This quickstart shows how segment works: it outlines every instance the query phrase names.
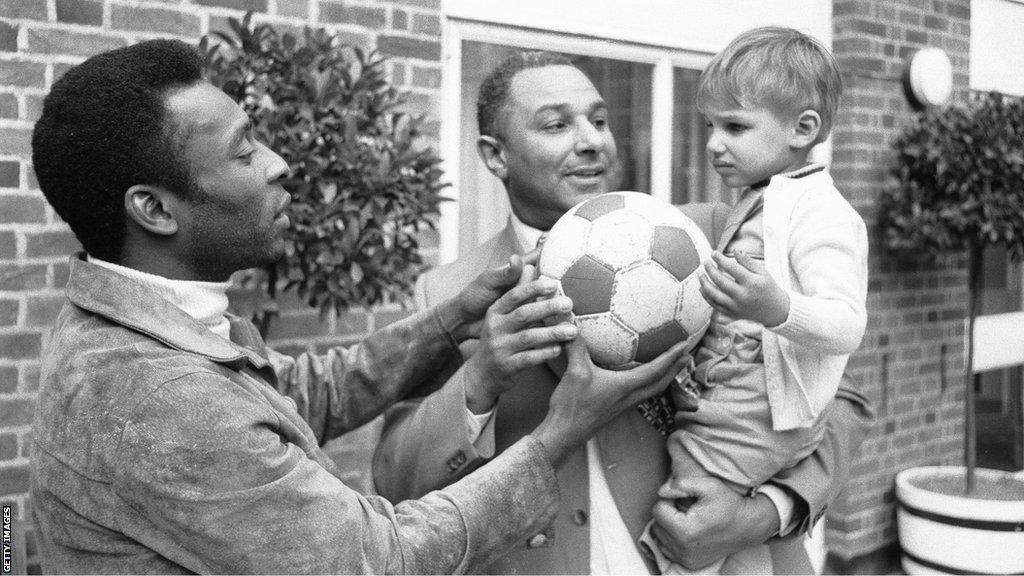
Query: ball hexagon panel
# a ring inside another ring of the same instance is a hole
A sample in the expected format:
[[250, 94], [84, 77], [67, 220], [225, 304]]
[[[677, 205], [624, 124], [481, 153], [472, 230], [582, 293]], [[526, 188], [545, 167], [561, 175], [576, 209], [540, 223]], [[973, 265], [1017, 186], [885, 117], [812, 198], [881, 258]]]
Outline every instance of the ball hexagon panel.
[[679, 282], [656, 262], [649, 260], [621, 271], [616, 275], [614, 291], [611, 300], [611, 311], [630, 328], [640, 333], [658, 327], [675, 316], [677, 300], [675, 296], [679, 288]]
[[575, 320], [581, 335], [585, 339], [589, 351], [594, 362], [601, 366], [608, 368], [619, 368], [629, 366], [634, 358], [638, 339], [638, 335], [623, 324], [620, 320], [609, 313], [584, 316], [577, 316]]
[[676, 217], [677, 223], [672, 225], [677, 225], [686, 230], [691, 239], [694, 243], [698, 253], [703, 261], [710, 257], [712, 251], [712, 247], [708, 241], [707, 237], [702, 229], [693, 220], [679, 212]]
[[676, 307], [675, 318], [689, 334], [702, 336], [710, 324], [712, 309], [710, 305], [700, 293], [700, 287], [697, 275], [701, 273], [699, 269], [681, 284], [678, 296], [678, 303]]
[[569, 268], [584, 252], [591, 225], [589, 220], [574, 216], [569, 216], [558, 221], [558, 227], [551, 230], [544, 243], [538, 267], [542, 274], [554, 278], [561, 278]]
[[635, 360], [642, 363], [651, 361], [676, 343], [686, 340], [690, 335], [674, 320], [653, 329], [644, 331], [639, 334]]
[[615, 279], [614, 271], [588, 255], [583, 255], [571, 264], [560, 280], [562, 290], [573, 302], [573, 313], [577, 315], [595, 314], [609, 311], [612, 292]]
[[655, 227], [651, 247], [651, 258], [662, 266], [678, 280], [682, 281], [701, 265], [701, 257], [689, 234], [683, 229], [661, 225]]
[[575, 215], [590, 221], [593, 221], [604, 215], [624, 208], [626, 201], [624, 195], [620, 193], [609, 193], [598, 196], [579, 205], [574, 211]]
[[639, 215], [627, 209], [604, 215], [592, 222], [585, 252], [608, 264], [616, 270], [649, 257], [653, 229], [646, 220]]

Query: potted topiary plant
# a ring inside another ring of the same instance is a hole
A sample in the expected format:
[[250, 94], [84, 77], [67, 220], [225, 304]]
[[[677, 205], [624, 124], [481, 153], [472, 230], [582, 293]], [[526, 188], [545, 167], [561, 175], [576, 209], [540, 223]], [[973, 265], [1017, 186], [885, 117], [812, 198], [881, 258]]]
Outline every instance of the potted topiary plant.
[[210, 80], [241, 104], [251, 118], [256, 136], [285, 159], [293, 171], [284, 184], [293, 198], [287, 212], [292, 223], [286, 237], [286, 255], [278, 264], [242, 277], [242, 284], [263, 288], [257, 292], [266, 295], [250, 310], [263, 333], [277, 310], [273, 300], [279, 289], [293, 290], [310, 305], [319, 308], [321, 313], [406, 299], [423, 264], [419, 251], [418, 233], [434, 226], [443, 187], [439, 156], [423, 142], [423, 118], [397, 110], [403, 97], [388, 81], [384, 59], [340, 41], [338, 37], [320, 29], [305, 28], [300, 38], [290, 32], [280, 33], [267, 23], [253, 24], [251, 12], [241, 20], [229, 19], [230, 32], [213, 32], [200, 40]]
[[924, 111], [893, 144], [898, 157], [892, 185], [883, 190], [879, 203], [879, 226], [885, 246], [897, 252], [912, 251], [938, 258], [954, 254], [967, 255], [969, 295], [965, 342], [964, 390], [965, 394], [964, 466], [933, 466], [908, 469], [897, 474], [898, 524], [903, 566], [907, 573], [1018, 573], [1024, 571], [1024, 477], [996, 470], [976, 469], [974, 390], [974, 328], [980, 292], [982, 255], [987, 246], [1004, 245], [1013, 260], [1020, 262], [1024, 253], [1024, 103], [1019, 99], [993, 92], [975, 94], [967, 105]]

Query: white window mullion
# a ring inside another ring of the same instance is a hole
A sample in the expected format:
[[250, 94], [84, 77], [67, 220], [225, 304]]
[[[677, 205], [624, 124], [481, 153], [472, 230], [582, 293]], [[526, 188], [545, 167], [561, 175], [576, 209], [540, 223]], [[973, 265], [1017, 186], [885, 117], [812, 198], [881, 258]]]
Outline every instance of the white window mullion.
[[439, 244], [438, 250], [440, 263], [452, 262], [458, 257], [460, 224], [459, 204], [460, 188], [460, 170], [461, 82], [461, 51], [462, 35], [457, 26], [445, 19], [443, 38], [444, 53], [442, 68], [440, 146], [442, 153], [442, 167], [446, 181], [451, 184], [443, 193], [454, 201], [440, 203], [440, 217], [438, 222]]
[[672, 187], [672, 151], [673, 129], [673, 61], [667, 57], [659, 59], [655, 64], [652, 75], [651, 159], [651, 196], [671, 203]]

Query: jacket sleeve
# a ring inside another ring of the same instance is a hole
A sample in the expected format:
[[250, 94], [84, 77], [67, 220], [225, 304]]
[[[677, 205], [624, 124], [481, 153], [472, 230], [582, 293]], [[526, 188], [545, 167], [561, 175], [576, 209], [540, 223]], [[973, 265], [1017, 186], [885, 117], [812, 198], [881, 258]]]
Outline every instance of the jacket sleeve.
[[[474, 439], [465, 425], [466, 413], [465, 381], [463, 372], [460, 368], [443, 386], [432, 384], [424, 388], [439, 390], [427, 395], [416, 395], [397, 404], [386, 413], [382, 434], [374, 455], [372, 470], [375, 487], [379, 494], [393, 501], [417, 497], [452, 483], [482, 464], [485, 460], [474, 445]], [[425, 307], [431, 305], [424, 290], [417, 288], [417, 305]], [[417, 284], [423, 284], [425, 276]]]
[[298, 411], [313, 429], [321, 445], [334, 438], [371, 420], [399, 400], [412, 394], [425, 394], [449, 377], [460, 361], [459, 348], [436, 312], [432, 310], [418, 313], [374, 332], [357, 344], [347, 347], [336, 347], [321, 355], [306, 352], [295, 359], [268, 349], [268, 355], [276, 377], [278, 391], [296, 401]]
[[459, 370], [445, 386], [429, 396], [407, 400], [398, 404], [386, 413], [382, 434], [374, 454], [372, 470], [375, 487], [379, 494], [393, 501], [418, 497], [456, 481], [485, 462], [487, 458], [480, 453], [466, 424], [466, 404], [463, 371]]
[[541, 531], [552, 522], [557, 505], [557, 482], [543, 446], [531, 437], [524, 438], [483, 469], [440, 492], [433, 492], [418, 500], [393, 504], [380, 497], [364, 497], [346, 486], [295, 443], [289, 420], [224, 376], [201, 371], [167, 382], [132, 411], [119, 440], [113, 480], [115, 494], [140, 514], [112, 520], [121, 531], [187, 569], [199, 573], [460, 573], [477, 571]]
[[796, 495], [796, 525], [791, 534], [799, 535], [809, 530], [843, 489], [850, 475], [850, 468], [858, 452], [858, 448], [874, 420], [874, 414], [869, 402], [857, 389], [848, 374], [844, 374], [836, 398], [823, 414], [826, 422], [825, 436], [816, 451], [793, 467], [779, 472], [770, 482], [787, 488], [791, 495]]

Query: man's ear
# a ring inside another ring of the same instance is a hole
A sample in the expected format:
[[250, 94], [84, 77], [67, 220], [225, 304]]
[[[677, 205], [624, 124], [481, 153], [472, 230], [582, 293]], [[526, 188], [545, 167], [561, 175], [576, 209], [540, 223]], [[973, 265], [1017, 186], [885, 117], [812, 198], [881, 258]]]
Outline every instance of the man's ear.
[[490, 136], [483, 135], [479, 137], [477, 141], [477, 148], [479, 156], [490, 172], [500, 180], [505, 181], [507, 177], [507, 163], [505, 147], [503, 143], [500, 139]]
[[174, 216], [170, 193], [162, 187], [149, 185], [134, 185], [127, 190], [124, 197], [125, 208], [128, 219], [151, 233], [163, 236], [170, 236], [178, 231], [178, 223]]
[[807, 109], [800, 113], [794, 124], [794, 130], [790, 140], [790, 147], [802, 149], [815, 144], [821, 128], [821, 119], [819, 114], [815, 110]]

